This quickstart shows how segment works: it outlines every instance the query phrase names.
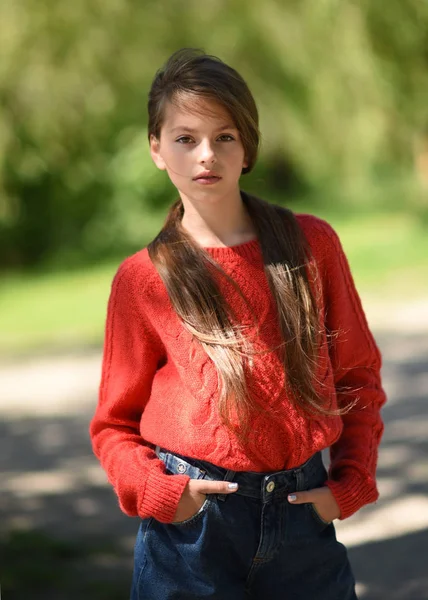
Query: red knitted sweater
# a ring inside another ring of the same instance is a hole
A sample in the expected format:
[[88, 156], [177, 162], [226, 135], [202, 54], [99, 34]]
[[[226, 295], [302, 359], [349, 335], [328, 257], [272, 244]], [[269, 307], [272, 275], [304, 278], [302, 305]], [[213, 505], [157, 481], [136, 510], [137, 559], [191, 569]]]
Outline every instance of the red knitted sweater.
[[[340, 507], [342, 520], [378, 497], [375, 479], [378, 447], [383, 429], [379, 410], [386, 399], [380, 383], [380, 355], [369, 329], [338, 237], [326, 222], [310, 215], [296, 215], [309, 243], [318, 268], [317, 286], [321, 286], [320, 307], [325, 332], [335, 332], [334, 336], [325, 336], [321, 349], [319, 374], [322, 379], [326, 396], [339, 406], [356, 399], [355, 407], [342, 417], [308, 417], [291, 403], [284, 389], [284, 376], [279, 356], [275, 351], [255, 355], [247, 383], [250, 392], [269, 412], [257, 412], [251, 423], [252, 436], [244, 450], [230, 431], [220, 423], [217, 404], [218, 392], [217, 372], [208, 356], [182, 325], [171, 305], [164, 286], [145, 249], [124, 260], [114, 279], [108, 309], [99, 402], [90, 426], [93, 448], [118, 496], [121, 508], [127, 515], [144, 517], [152, 516], [163, 522], [171, 522], [189, 476], [166, 474], [163, 462], [156, 457], [152, 445], [159, 445], [173, 452], [208, 461], [230, 470], [263, 472], [294, 468], [302, 464], [318, 451], [330, 446], [331, 464], [327, 483]], [[248, 307], [230, 283], [221, 278], [221, 291], [234, 308], [235, 317], [250, 327], [250, 336], [257, 350], [275, 347], [280, 342], [276, 309], [265, 275], [259, 242], [255, 240], [231, 247], [206, 249], [239, 285], [253, 312]], [[253, 314], [260, 316], [258, 324], [253, 323]]]

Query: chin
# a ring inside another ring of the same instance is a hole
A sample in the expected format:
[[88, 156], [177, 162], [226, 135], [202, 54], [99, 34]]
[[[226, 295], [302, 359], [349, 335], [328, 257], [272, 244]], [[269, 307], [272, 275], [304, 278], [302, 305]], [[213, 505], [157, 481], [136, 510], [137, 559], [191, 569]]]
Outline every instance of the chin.
[[207, 202], [220, 202], [226, 198], [230, 197], [234, 193], [229, 190], [220, 189], [222, 190], [207, 189], [209, 190], [203, 190], [199, 193], [193, 194], [193, 198], [195, 198], [195, 200], [199, 200]]

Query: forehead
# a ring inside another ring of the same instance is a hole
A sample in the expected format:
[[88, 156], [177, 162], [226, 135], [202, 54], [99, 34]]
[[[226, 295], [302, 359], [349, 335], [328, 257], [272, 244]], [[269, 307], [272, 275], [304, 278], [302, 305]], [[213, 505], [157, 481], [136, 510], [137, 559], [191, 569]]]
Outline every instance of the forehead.
[[195, 128], [207, 126], [213, 127], [226, 126], [235, 127], [233, 119], [231, 115], [227, 109], [219, 103], [209, 99], [194, 97], [188, 97], [177, 101], [167, 102], [164, 109], [163, 128], [170, 130], [181, 126], [191, 128]]

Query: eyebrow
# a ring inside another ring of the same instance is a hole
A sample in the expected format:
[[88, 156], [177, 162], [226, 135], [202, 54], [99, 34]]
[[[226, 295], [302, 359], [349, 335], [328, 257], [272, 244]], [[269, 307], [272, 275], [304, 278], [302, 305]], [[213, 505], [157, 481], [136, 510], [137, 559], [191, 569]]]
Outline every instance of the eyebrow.
[[[177, 127], [170, 129], [170, 133], [172, 133], [176, 131], [181, 131], [191, 133], [195, 133], [197, 130], [191, 128], [186, 126], [177, 126]], [[226, 130], [232, 130], [230, 129], [236, 130], [236, 126], [234, 125], [229, 124], [225, 124], [216, 129], [217, 133], [218, 132]]]

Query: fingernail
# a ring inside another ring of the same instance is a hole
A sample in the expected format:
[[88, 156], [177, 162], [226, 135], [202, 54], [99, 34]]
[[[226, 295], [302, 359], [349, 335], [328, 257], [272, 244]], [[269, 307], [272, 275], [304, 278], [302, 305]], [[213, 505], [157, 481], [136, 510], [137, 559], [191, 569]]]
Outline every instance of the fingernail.
[[238, 487], [238, 483], [232, 483], [234, 482], [230, 483], [229, 482], [228, 487], [230, 489], [237, 489]]
[[297, 496], [293, 494], [294, 495], [289, 495], [288, 498], [289, 501], [292, 502], [296, 501], [297, 500]]

